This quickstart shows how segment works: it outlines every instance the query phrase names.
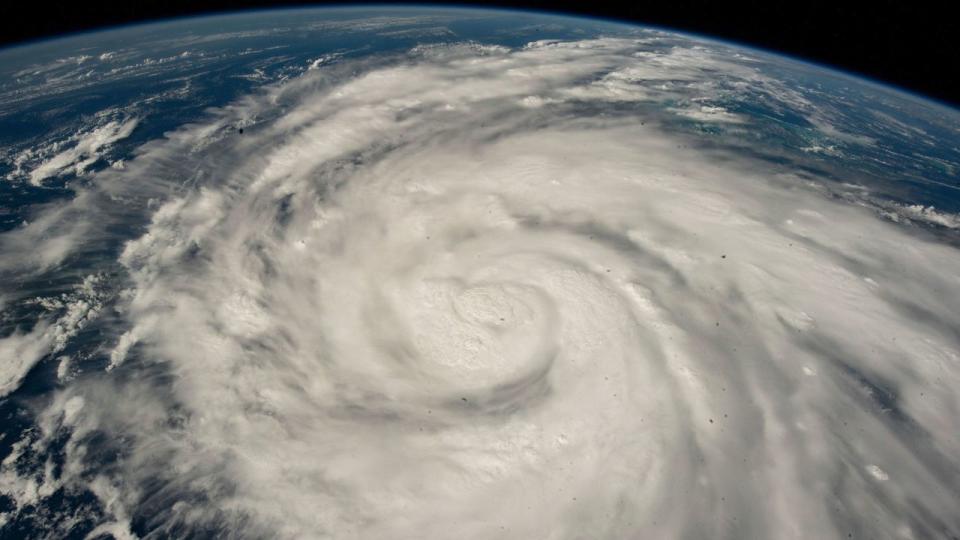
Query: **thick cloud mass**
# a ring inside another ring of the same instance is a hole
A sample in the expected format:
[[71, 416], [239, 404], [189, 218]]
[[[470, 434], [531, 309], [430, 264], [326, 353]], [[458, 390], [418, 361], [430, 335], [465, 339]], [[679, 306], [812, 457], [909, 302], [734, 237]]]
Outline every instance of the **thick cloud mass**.
[[[720, 145], [707, 145], [625, 105], [669, 95], [669, 86], [722, 72], [786, 100], [789, 92], [752, 71], [694, 46], [656, 57], [643, 52], [643, 39], [598, 39], [571, 43], [537, 42], [519, 50], [472, 45], [419, 48], [400, 58], [329, 66], [249, 98], [147, 146], [122, 169], [102, 172], [94, 188], [4, 239], [5, 250], [34, 246], [29, 256], [4, 266], [49, 267], [76, 256], [131, 212], [149, 215], [144, 234], [124, 245], [119, 261], [129, 285], [114, 298], [123, 330], [113, 339], [105, 374], [68, 384], [44, 410], [35, 446], [69, 432], [58, 484], [84, 484], [113, 515], [98, 531], [127, 535], [133, 522], [154, 535], [221, 534], [231, 537], [402, 538], [926, 538], [960, 534], [960, 446], [957, 402], [960, 252], [858, 206], [825, 197], [820, 179]], [[54, 487], [18, 477], [6, 461], [0, 486], [25, 505]], [[677, 103], [674, 112], [733, 126], [743, 120], [721, 108]], [[58, 319], [2, 346], [54, 348]], [[89, 446], [115, 447], [115, 460], [92, 463]], [[30, 362], [1, 382], [7, 393]], [[89, 293], [85, 306], [107, 301], [104, 293]]]

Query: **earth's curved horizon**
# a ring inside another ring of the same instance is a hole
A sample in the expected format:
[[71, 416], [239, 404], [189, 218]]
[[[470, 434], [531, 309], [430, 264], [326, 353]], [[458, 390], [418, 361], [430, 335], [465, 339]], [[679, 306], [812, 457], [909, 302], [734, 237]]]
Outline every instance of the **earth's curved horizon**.
[[346, 6], [217, 14], [102, 29], [0, 49], [0, 537], [5, 538], [752, 538], [954, 538], [960, 536], [960, 308], [960, 110], [924, 96], [773, 53], [661, 28], [536, 11], [418, 6]]
[[588, 21], [600, 24], [641, 28], [685, 37], [695, 40], [715, 43], [764, 55], [777, 57], [840, 76], [856, 80], [860, 83], [880, 87], [952, 112], [960, 111], [960, 103], [927, 94], [920, 90], [886, 80], [879, 76], [838, 65], [809, 56], [782, 51], [774, 48], [730, 38], [715, 34], [694, 31], [674, 26], [648, 23], [613, 16], [597, 15], [545, 8], [523, 8], [503, 6], [485, 7], [468, 4], [424, 4], [413, 2], [394, 4], [358, 4], [346, 2], [341, 4], [326, 4], [322, 6], [296, 5], [273, 7], [218, 10], [200, 13], [143, 19], [127, 22], [93, 27], [57, 34], [48, 34], [16, 42], [0, 45], [0, 52], [17, 50], [34, 46], [58, 43], [75, 38], [91, 37], [106, 33], [168, 25], [207, 19], [219, 19], [293, 12], [340, 11], [412, 10], [511, 13], [533, 17]]

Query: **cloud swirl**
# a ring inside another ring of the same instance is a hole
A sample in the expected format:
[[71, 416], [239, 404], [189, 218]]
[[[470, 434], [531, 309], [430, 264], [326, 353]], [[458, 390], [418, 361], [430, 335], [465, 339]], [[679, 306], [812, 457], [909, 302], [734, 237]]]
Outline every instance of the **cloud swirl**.
[[[136, 212], [147, 217], [144, 234], [126, 243], [118, 259], [130, 285], [115, 300], [124, 329], [113, 342], [106, 373], [67, 385], [46, 409], [40, 443], [67, 429], [71, 433], [61, 482], [87, 484], [113, 515], [99, 532], [302, 538], [622, 538], [633, 537], [926, 538], [960, 533], [960, 446], [956, 391], [960, 318], [957, 250], [856, 206], [824, 197], [817, 177], [672, 130], [662, 117], [631, 104], [670, 97], [672, 84], [700, 85], [714, 71], [736, 76], [783, 100], [789, 92], [748, 68], [694, 46], [651, 58], [641, 40], [605, 38], [575, 42], [536, 42], [518, 50], [472, 44], [418, 48], [398, 58], [326, 66], [235, 104], [144, 148], [121, 169], [102, 172], [96, 188], [4, 241], [18, 247], [46, 234], [24, 265], [49, 266], [67, 260], [112, 222]], [[743, 120], [720, 107], [676, 104], [670, 113], [737, 127]], [[36, 496], [8, 468], [0, 483], [25, 501]], [[116, 461], [92, 463], [91, 445], [116, 446]]]

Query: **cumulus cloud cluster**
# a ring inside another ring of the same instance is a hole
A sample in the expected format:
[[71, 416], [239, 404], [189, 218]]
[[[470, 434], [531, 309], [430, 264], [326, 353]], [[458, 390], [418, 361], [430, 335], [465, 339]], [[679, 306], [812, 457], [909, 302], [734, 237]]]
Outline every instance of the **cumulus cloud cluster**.
[[12, 160], [12, 170], [6, 175], [6, 179], [11, 181], [24, 177], [34, 186], [41, 186], [46, 180], [68, 173], [72, 173], [78, 176], [84, 174], [93, 164], [102, 159], [104, 153], [116, 142], [126, 138], [133, 132], [139, 122], [138, 118], [129, 118], [122, 121], [110, 120], [86, 131], [77, 132], [65, 140], [60, 140], [38, 149], [30, 148], [18, 153]]
[[[0, 392], [1, 398], [17, 388], [28, 371], [45, 356], [61, 352], [72, 338], [89, 323], [98, 317], [105, 301], [109, 295], [104, 289], [101, 275], [88, 275], [74, 291], [54, 297], [38, 297], [27, 301], [41, 307], [45, 313], [44, 317], [38, 321], [28, 333], [16, 332], [0, 340]], [[68, 358], [63, 364], [66, 371], [69, 362]]]
[[[666, 129], [663, 118], [629, 104], [670, 97], [673, 84], [702, 81], [718, 70], [785, 93], [758, 73], [696, 46], [653, 57], [640, 40], [608, 38], [575, 42], [537, 42], [519, 50], [470, 44], [419, 48], [400, 58], [323, 66], [146, 147], [122, 169], [101, 173], [99, 187], [35, 226], [56, 233], [31, 261], [43, 267], [69, 259], [85, 242], [60, 224], [82, 215], [87, 231], [100, 231], [88, 214], [139, 192], [147, 194], [145, 233], [125, 245], [118, 261], [129, 274], [129, 288], [118, 298], [126, 330], [114, 340], [107, 373], [74, 381], [44, 411], [34, 446], [69, 431], [62, 477], [43, 481], [86, 485], [108, 508], [100, 532], [304, 538], [828, 538], [832, 537], [923, 538], [960, 533], [960, 423], [957, 419], [959, 252], [808, 187], [816, 178]], [[26, 503], [46, 493], [15, 474], [15, 458], [0, 467], [0, 485]], [[724, 109], [699, 102], [666, 112], [724, 125], [744, 122]], [[109, 464], [92, 457], [94, 444], [117, 447]], [[19, 247], [40, 230], [27, 228], [4, 240]], [[97, 215], [106, 221], [128, 215], [116, 210]]]

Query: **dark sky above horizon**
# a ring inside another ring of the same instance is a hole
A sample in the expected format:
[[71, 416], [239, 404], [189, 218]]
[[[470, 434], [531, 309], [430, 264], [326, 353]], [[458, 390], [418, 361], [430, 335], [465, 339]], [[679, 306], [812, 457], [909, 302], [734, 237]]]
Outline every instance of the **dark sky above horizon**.
[[[444, 2], [450, 4], [484, 7], [528, 8], [614, 18], [678, 29], [741, 43], [799, 57], [892, 84], [960, 107], [960, 79], [957, 75], [956, 36], [960, 35], [960, 22], [949, 14], [948, 2], [925, 0], [876, 0], [870, 3], [817, 0], [799, 2], [748, 0], [676, 0], [655, 2], [598, 0], [588, 2], [533, 0], [499, 1], [489, 2]], [[257, 8], [330, 4], [322, 2], [269, 2], [253, 0], [141, 0], [121, 3], [96, 0], [82, 2], [56, 1], [6, 2], [0, 8], [0, 44], [8, 45], [80, 31], [172, 17]], [[377, 2], [398, 4], [411, 2]]]

